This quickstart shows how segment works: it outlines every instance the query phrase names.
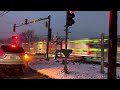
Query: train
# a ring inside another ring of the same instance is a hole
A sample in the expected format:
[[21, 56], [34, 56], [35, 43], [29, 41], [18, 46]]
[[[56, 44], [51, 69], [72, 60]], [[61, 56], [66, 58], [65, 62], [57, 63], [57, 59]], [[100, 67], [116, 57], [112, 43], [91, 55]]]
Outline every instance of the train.
[[[101, 39], [82, 39], [78, 40], [68, 40], [67, 44], [67, 48], [72, 50], [72, 52], [70, 56], [78, 56], [93, 57], [100, 57], [101, 51]], [[38, 42], [22, 43], [22, 46], [26, 52], [28, 52], [32, 54], [46, 54], [46, 43], [48, 42], [44, 41], [40, 41]], [[58, 50], [65, 49], [65, 41], [61, 41], [63, 42], [60, 44], [55, 43], [57, 42], [49, 42], [49, 51], [48, 49], [49, 56], [54, 56], [56, 49]], [[104, 52], [107, 53], [108, 49], [107, 51], [108, 47], [108, 39], [104, 39]]]

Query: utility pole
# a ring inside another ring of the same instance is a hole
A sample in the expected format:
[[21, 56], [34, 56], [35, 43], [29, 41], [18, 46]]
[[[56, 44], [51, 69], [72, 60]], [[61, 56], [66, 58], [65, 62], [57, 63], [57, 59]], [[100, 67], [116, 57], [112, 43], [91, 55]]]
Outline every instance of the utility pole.
[[101, 73], [104, 73], [104, 33], [102, 33], [101, 36]]
[[110, 11], [109, 16], [110, 14], [109, 19], [109, 40], [108, 45], [109, 43], [108, 50], [108, 79], [116, 79], [116, 62], [117, 48], [117, 11]]
[[49, 48], [49, 32], [51, 28], [50, 27], [51, 15], [49, 15], [48, 18], [48, 34], [47, 39], [47, 43], [46, 47], [47, 45], [46, 50], [46, 60], [50, 61], [49, 60], [48, 54]]

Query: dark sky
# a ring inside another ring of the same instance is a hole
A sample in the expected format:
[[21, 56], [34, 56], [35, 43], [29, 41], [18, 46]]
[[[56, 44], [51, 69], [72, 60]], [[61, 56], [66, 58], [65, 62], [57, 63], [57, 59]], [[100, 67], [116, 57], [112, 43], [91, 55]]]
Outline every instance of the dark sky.
[[[47, 15], [51, 15], [51, 23], [52, 33], [55, 34], [56, 34], [58, 31], [59, 35], [65, 36], [65, 32], [64, 31], [65, 27], [64, 27], [66, 20], [66, 11], [10, 11], [10, 12], [6, 14], [2, 17], [0, 17], [0, 38], [7, 38], [11, 36], [13, 32], [13, 24], [15, 24], [20, 25], [18, 24], [24, 23], [25, 18], [29, 19], [28, 20], [28, 21], [32, 21], [32, 20], [40, 18], [45, 18], [49, 16]], [[101, 33], [105, 33], [105, 35], [108, 35], [108, 11], [75, 11], [75, 24], [69, 28], [70, 33], [69, 36], [70, 39], [75, 39], [86, 38], [100, 36]], [[45, 20], [40, 22], [35, 23], [37, 24], [31, 24], [19, 27], [16, 29], [16, 33], [19, 33], [25, 31], [29, 29], [32, 30], [34, 30], [36, 34], [37, 34], [41, 37], [45, 37], [43, 36], [47, 35], [47, 28], [44, 27]], [[118, 24], [120, 20], [119, 19], [120, 14], [118, 12]], [[118, 26], [118, 34], [120, 34], [119, 25]], [[1, 10], [0, 13], [2, 12]]]

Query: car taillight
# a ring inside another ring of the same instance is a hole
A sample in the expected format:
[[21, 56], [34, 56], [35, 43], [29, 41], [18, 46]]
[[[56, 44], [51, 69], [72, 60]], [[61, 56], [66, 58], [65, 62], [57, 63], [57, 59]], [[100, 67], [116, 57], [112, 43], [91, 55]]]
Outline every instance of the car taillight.
[[16, 48], [16, 45], [11, 45], [12, 48]]

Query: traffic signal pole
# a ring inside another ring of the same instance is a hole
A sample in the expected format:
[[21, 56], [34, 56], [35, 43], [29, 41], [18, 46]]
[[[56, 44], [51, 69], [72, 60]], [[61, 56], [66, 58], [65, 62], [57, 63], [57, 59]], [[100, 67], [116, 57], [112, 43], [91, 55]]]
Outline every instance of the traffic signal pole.
[[51, 31], [50, 24], [51, 19], [51, 15], [50, 15], [46, 18], [40, 18], [36, 20], [28, 22], [28, 19], [25, 19], [25, 23], [23, 23], [19, 25], [14, 24], [13, 28], [13, 32], [17, 31], [16, 30], [16, 27], [19, 27], [24, 25], [28, 25], [29, 24], [38, 22], [43, 20], [47, 20], [48, 18], [48, 35], [47, 39], [46, 52], [46, 60], [49, 60], [48, 53], [49, 49], [49, 45], [50, 37], [52, 36], [49, 35]]
[[65, 42], [65, 48], [67, 51], [67, 47], [68, 35], [68, 26], [66, 26], [65, 33], [66, 33]]
[[[66, 13], [66, 22], [65, 33], [66, 33], [65, 37], [66, 35], [65, 40], [65, 48], [67, 51], [67, 47], [68, 35], [68, 23], [67, 25], [68, 21], [67, 18], [68, 14], [68, 10]], [[64, 66], [64, 71], [67, 75], [69, 72], [68, 73], [67, 63], [67, 57], [65, 57]]]
[[116, 79], [116, 62], [117, 48], [117, 11], [110, 11], [109, 16], [110, 14], [109, 19], [109, 39], [108, 46], [109, 44], [108, 49], [108, 79]]
[[46, 52], [46, 60], [49, 60], [48, 54], [49, 48], [49, 33], [51, 28], [50, 27], [51, 15], [49, 15], [48, 18], [48, 34], [47, 39]]
[[[66, 11], [66, 19], [65, 32], [66, 33], [65, 36], [66, 36], [65, 39], [65, 49], [67, 52], [67, 48], [68, 42], [67, 44], [68, 40], [68, 27], [71, 26], [73, 26], [71, 25], [75, 23], [75, 22], [73, 18], [75, 17], [74, 11]], [[67, 74], [69, 74], [67, 66], [67, 56], [65, 57], [64, 66], [64, 72]]]

